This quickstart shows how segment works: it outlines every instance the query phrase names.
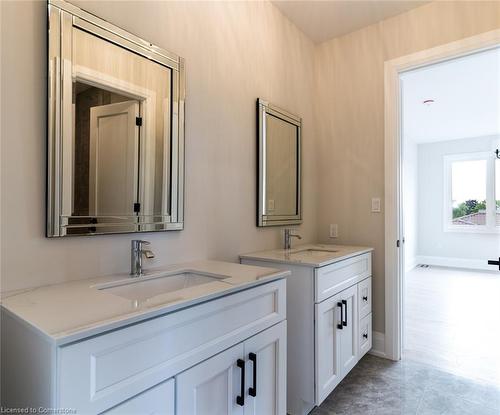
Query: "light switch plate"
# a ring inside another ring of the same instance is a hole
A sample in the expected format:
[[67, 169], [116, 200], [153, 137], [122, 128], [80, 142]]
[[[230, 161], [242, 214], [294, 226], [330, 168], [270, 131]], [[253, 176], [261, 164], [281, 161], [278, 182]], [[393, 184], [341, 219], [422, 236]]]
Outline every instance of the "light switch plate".
[[381, 212], [381, 199], [378, 197], [373, 197], [371, 201], [371, 211], [375, 213], [377, 213]]

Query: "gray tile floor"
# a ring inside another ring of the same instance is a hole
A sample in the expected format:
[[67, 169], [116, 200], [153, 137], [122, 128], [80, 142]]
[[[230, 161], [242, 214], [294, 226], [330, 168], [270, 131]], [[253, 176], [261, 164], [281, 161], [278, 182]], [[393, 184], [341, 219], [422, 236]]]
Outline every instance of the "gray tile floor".
[[500, 388], [489, 384], [457, 376], [427, 365], [410, 360], [394, 362], [369, 355], [366, 355], [324, 402], [311, 413], [315, 415], [388, 415], [405, 414], [432, 415], [436, 414], [449, 415], [500, 415]]

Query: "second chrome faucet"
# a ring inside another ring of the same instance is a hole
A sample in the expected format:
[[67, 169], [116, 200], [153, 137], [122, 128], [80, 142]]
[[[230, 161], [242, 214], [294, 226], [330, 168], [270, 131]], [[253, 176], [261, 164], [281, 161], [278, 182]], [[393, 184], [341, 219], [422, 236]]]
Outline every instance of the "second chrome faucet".
[[284, 231], [284, 249], [291, 249], [291, 238], [296, 237], [294, 238], [302, 239], [302, 237], [298, 234], [293, 233], [294, 231], [294, 229], [286, 228]]
[[130, 275], [133, 277], [139, 277], [143, 275], [142, 260], [143, 254], [146, 258], [151, 259], [155, 257], [154, 253], [148, 249], [144, 249], [144, 245], [150, 245], [150, 242], [142, 240], [131, 240], [131, 268]]

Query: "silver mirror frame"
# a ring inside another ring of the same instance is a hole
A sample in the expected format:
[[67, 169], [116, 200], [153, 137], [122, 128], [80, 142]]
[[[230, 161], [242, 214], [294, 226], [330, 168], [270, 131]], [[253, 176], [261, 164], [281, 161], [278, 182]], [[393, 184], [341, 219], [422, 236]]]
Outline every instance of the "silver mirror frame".
[[[302, 180], [301, 165], [301, 147], [302, 123], [301, 118], [271, 104], [267, 101], [260, 98], [257, 101], [257, 140], [258, 146], [257, 150], [258, 158], [257, 181], [257, 226], [262, 227], [288, 225], [296, 225], [302, 223], [302, 209], [301, 184]], [[297, 215], [268, 215], [266, 211], [266, 145], [267, 141], [266, 130], [266, 119], [267, 113], [292, 124], [297, 127], [297, 152]]]
[[61, 0], [48, 0], [48, 44], [47, 61], [48, 80], [47, 97], [48, 101], [47, 120], [47, 206], [46, 237], [72, 236], [67, 234], [70, 228], [90, 228], [89, 223], [79, 224], [70, 224], [67, 205], [62, 196], [67, 188], [71, 172], [67, 172], [67, 165], [63, 162], [71, 156], [72, 147], [68, 142], [68, 126], [71, 122], [63, 109], [72, 103], [64, 84], [71, 81], [71, 76], [67, 76], [71, 63], [71, 32], [73, 27], [77, 27], [162, 65], [172, 70], [172, 118], [171, 139], [172, 161], [170, 179], [169, 215], [130, 216], [102, 218], [102, 223], [92, 225], [92, 231], [78, 233], [78, 235], [91, 235], [98, 234], [182, 230], [184, 225], [184, 138], [185, 98], [185, 72], [183, 59], [73, 5]]

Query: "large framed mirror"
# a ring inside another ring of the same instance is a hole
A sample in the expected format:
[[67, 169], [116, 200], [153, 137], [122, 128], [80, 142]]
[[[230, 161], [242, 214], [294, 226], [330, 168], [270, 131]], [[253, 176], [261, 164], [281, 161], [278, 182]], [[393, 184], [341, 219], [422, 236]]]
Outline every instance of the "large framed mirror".
[[48, 131], [47, 156], [47, 237], [112, 233], [178, 230], [183, 229], [184, 158], [184, 116], [185, 80], [183, 59], [61, 0], [50, 0], [48, 4]]
[[257, 226], [293, 225], [302, 223], [301, 190], [301, 118], [273, 105], [259, 97], [257, 101], [258, 139], [258, 155]]

